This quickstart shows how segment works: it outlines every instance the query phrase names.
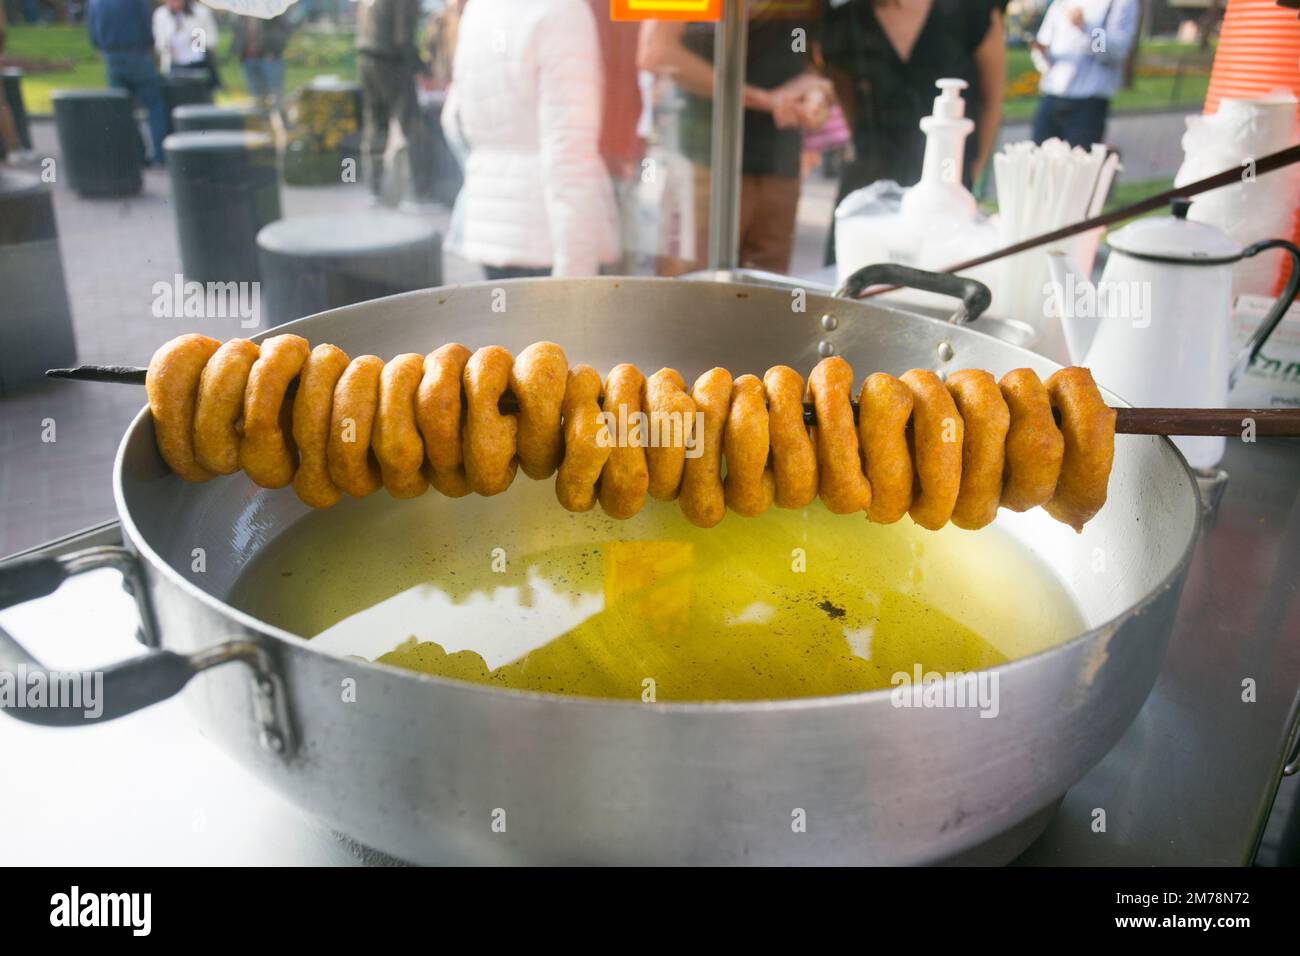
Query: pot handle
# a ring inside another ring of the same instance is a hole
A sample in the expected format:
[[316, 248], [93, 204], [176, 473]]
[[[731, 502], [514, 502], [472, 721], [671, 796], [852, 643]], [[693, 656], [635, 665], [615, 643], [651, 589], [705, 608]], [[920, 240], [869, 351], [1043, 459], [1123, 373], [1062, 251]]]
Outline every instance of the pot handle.
[[1281, 249], [1287, 252], [1290, 258], [1290, 271], [1288, 279], [1281, 294], [1254, 333], [1236, 357], [1229, 376], [1229, 389], [1233, 386], [1253, 361], [1273, 331], [1281, 321], [1300, 290], [1300, 248], [1285, 239], [1262, 240], [1249, 246], [1240, 254], [1243, 259], [1271, 249]]
[[869, 286], [888, 285], [914, 288], [960, 299], [963, 305], [947, 320], [955, 325], [974, 321], [989, 308], [992, 298], [989, 288], [977, 280], [952, 274], [927, 271], [895, 263], [876, 263], [862, 267], [847, 277], [834, 294], [840, 298], [857, 299]]
[[152, 648], [143, 654], [94, 672], [51, 671], [0, 627], [0, 672], [16, 682], [19, 668], [26, 675], [43, 674], [46, 688], [65, 684], [69, 678], [82, 681], [81, 687], [93, 687], [94, 701], [81, 697], [47, 706], [17, 706], [18, 697], [0, 694], [0, 710], [22, 721], [47, 726], [74, 726], [112, 720], [166, 699], [180, 691], [193, 676], [209, 668], [233, 661], [244, 661], [254, 669], [255, 709], [262, 727], [262, 744], [277, 753], [287, 754], [291, 740], [282, 687], [266, 651], [251, 640], [234, 640], [188, 655], [157, 648], [157, 629], [136, 555], [122, 546], [100, 546], [56, 556], [42, 555], [21, 558], [0, 564], [0, 609], [51, 594], [70, 576], [108, 566], [122, 571], [124, 588], [135, 597], [140, 616], [140, 640]]

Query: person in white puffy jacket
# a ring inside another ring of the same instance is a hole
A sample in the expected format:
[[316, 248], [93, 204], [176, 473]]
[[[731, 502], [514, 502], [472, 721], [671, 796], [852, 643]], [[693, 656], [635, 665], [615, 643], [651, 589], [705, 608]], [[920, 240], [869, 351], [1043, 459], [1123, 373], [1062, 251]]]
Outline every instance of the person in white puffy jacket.
[[596, 26], [586, 0], [471, 0], [460, 21], [451, 85], [441, 122], [447, 137], [467, 150], [464, 185], [457, 198], [448, 250], [483, 266], [489, 279], [551, 274], [559, 276], [593, 275], [619, 253], [616, 209], [611, 184], [598, 147], [601, 118], [602, 67]]

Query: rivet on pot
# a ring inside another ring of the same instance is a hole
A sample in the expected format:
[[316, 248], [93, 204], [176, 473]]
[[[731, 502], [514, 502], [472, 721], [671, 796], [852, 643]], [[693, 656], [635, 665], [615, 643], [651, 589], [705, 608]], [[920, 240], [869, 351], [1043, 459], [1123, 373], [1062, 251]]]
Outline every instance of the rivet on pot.
[[261, 742], [262, 746], [273, 753], [280, 754], [284, 752], [285, 748], [285, 743], [283, 737], [278, 731], [268, 728], [264, 728], [261, 733]]
[[937, 348], [937, 353], [940, 360], [944, 362], [951, 361], [954, 355], [954, 350], [948, 341], [942, 341]]
[[838, 326], [838, 320], [834, 315], [828, 314], [824, 314], [821, 318], [821, 324], [824, 330], [829, 331], [834, 331]]
[[826, 340], [822, 340], [818, 346], [818, 353], [823, 357], [828, 357], [833, 355], [835, 351], [834, 345], [830, 342]]

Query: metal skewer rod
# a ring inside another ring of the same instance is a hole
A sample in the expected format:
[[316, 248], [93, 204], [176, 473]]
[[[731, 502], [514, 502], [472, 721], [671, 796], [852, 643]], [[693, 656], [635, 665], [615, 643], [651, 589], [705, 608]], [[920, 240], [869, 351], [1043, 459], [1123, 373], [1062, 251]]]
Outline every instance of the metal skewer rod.
[[[1300, 409], [1257, 408], [1140, 408], [1116, 407], [1116, 432], [1123, 434], [1181, 436], [1242, 436], [1249, 428], [1256, 437], [1300, 437]], [[127, 366], [84, 365], [73, 368], [49, 369], [46, 377], [68, 380], [143, 385], [147, 369]], [[516, 413], [519, 409], [517, 398], [507, 391], [502, 397], [499, 408], [504, 413]], [[812, 404], [804, 403], [804, 421], [811, 426], [816, 425], [816, 413]], [[856, 421], [859, 410], [855, 401], [852, 409]]]

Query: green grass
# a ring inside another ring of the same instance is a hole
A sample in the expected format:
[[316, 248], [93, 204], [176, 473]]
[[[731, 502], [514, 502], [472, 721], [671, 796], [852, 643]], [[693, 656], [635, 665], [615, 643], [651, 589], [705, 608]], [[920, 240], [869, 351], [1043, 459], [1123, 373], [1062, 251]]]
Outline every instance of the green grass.
[[[84, 26], [45, 25], [41, 26], [10, 26], [7, 56], [17, 60], [41, 60], [67, 65], [51, 71], [28, 71], [23, 82], [24, 100], [29, 113], [52, 113], [50, 94], [56, 90], [101, 87], [105, 85], [104, 71], [98, 53], [91, 47]], [[356, 66], [351, 34], [330, 35], [298, 32], [293, 35], [286, 53], [286, 92], [291, 94], [319, 74], [336, 74], [346, 79], [356, 79]], [[224, 87], [218, 93], [218, 102], [243, 99], [247, 94], [239, 64], [228, 56], [230, 30], [222, 30], [219, 63]]]
[[[1112, 102], [1112, 113], [1140, 110], [1176, 107], [1197, 107], [1203, 103], [1208, 86], [1211, 51], [1203, 53], [1194, 45], [1179, 44], [1171, 41], [1152, 41], [1143, 44], [1139, 60], [1139, 74], [1135, 79], [1133, 89], [1121, 89]], [[1036, 103], [1037, 74], [1026, 47], [1008, 48], [1006, 72], [1009, 91], [1004, 99], [1004, 120], [1027, 120], [1032, 116]], [[1181, 78], [1171, 75], [1143, 75], [1141, 70], [1172, 70], [1182, 62], [1184, 71]]]
[[[30, 113], [50, 113], [50, 93], [57, 89], [90, 88], [104, 85], [103, 68], [82, 26], [11, 26], [8, 53], [14, 58], [67, 62], [69, 67], [49, 72], [30, 72], [24, 81], [24, 93]], [[1112, 112], [1177, 106], [1194, 107], [1203, 102], [1208, 83], [1208, 54], [1202, 54], [1196, 47], [1155, 40], [1142, 46], [1142, 62], [1146, 68], [1172, 68], [1182, 61], [1188, 69], [1180, 80], [1171, 75], [1138, 75], [1133, 90], [1122, 90], [1113, 101]], [[286, 89], [290, 94], [321, 73], [333, 73], [354, 80], [356, 71], [351, 34], [320, 34], [295, 32], [286, 55]], [[1009, 48], [1007, 60], [1008, 94], [1004, 102], [1004, 117], [1009, 120], [1029, 119], [1036, 103], [1036, 76], [1026, 47]], [[239, 66], [228, 57], [229, 29], [222, 31], [220, 66], [225, 87], [218, 95], [219, 101], [243, 98], [246, 94]]]

